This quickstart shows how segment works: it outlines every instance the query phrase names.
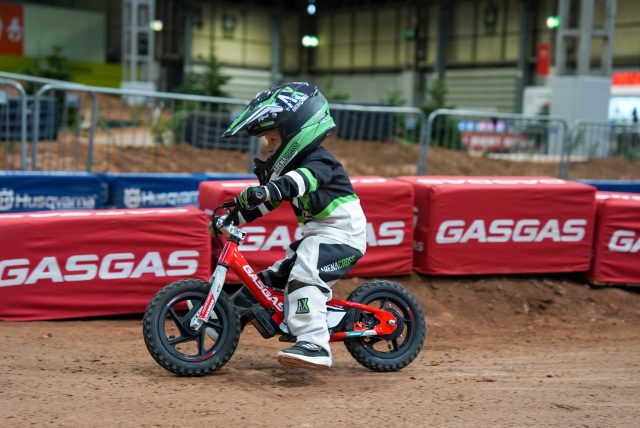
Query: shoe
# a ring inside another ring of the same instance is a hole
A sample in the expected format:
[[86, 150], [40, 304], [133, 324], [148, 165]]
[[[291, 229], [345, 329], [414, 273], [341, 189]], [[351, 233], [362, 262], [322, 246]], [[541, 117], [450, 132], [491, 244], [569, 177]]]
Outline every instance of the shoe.
[[246, 286], [243, 286], [231, 296], [231, 302], [238, 308], [249, 309], [254, 305], [259, 303], [253, 296], [249, 290]]
[[278, 362], [285, 367], [298, 368], [325, 369], [330, 368], [332, 364], [332, 359], [328, 352], [323, 348], [310, 342], [301, 341], [290, 347], [277, 353]]
[[289, 334], [284, 334], [279, 337], [279, 341], [281, 342], [296, 343], [296, 337]]
[[236, 311], [240, 318], [241, 326], [241, 331], [245, 329], [243, 328], [254, 318], [252, 314], [251, 309], [254, 305], [258, 304], [257, 300], [255, 299], [246, 286], [242, 286], [240, 289], [231, 296], [231, 300], [235, 307]]

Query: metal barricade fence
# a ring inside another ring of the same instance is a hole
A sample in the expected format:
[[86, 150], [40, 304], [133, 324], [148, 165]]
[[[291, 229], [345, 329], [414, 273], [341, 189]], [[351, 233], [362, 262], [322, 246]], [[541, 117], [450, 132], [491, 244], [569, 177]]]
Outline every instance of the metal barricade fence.
[[[266, 155], [258, 139], [240, 135], [227, 140], [218, 137], [248, 100], [94, 87], [0, 72], [0, 168], [7, 170], [16, 169], [107, 172], [246, 172], [251, 170], [253, 157]], [[577, 122], [570, 133], [564, 120], [552, 117], [446, 109], [435, 110], [427, 119], [419, 108], [374, 106], [331, 103], [330, 107], [338, 129], [325, 143], [352, 175], [540, 175], [579, 178], [639, 178], [639, 125], [614, 125], [604, 122]], [[40, 85], [35, 94], [29, 97], [22, 82]]]
[[417, 171], [417, 161], [421, 145], [423, 145], [425, 117], [421, 109], [408, 107], [374, 106], [330, 103], [331, 113], [336, 123], [336, 131], [329, 138], [325, 144], [342, 163], [351, 175], [371, 175], [388, 176], [415, 175]]
[[[45, 84], [36, 93], [34, 133], [32, 152], [32, 168], [43, 170], [83, 170], [95, 172], [190, 172], [202, 171], [244, 172], [248, 170], [252, 158], [259, 150], [257, 139], [244, 136], [221, 139], [220, 135], [230, 123], [234, 111], [238, 111], [246, 104], [244, 100], [166, 93], [59, 84]], [[59, 104], [59, 132], [56, 139], [50, 141], [39, 138], [37, 125], [41, 118], [38, 101], [47, 95], [52, 96]]]
[[419, 160], [418, 174], [443, 175], [460, 175], [517, 176], [521, 175], [566, 176], [564, 169], [569, 133], [567, 124], [563, 119], [547, 116], [528, 116], [516, 114], [471, 111], [448, 109], [438, 109], [429, 115], [425, 129], [426, 136]]
[[640, 124], [624, 124], [601, 121], [576, 121], [572, 130], [567, 169], [569, 177], [573, 179], [583, 178], [594, 179], [640, 179]]
[[27, 170], [27, 95], [23, 86], [17, 81], [1, 77], [0, 79], [0, 169], [5, 170]]
[[[40, 170], [83, 170], [97, 172], [171, 172], [175, 171], [246, 172], [251, 169], [254, 157], [266, 155], [257, 139], [242, 134], [225, 140], [218, 137], [248, 100], [243, 100], [169, 93], [102, 88], [16, 75], [0, 72], [0, 76], [16, 76], [41, 85], [36, 94], [28, 141], [30, 168]], [[330, 107], [338, 129], [325, 143], [352, 175], [399, 175], [416, 173], [416, 160], [423, 136], [424, 114], [420, 109], [404, 107], [369, 106], [331, 103]], [[55, 104], [53, 109], [45, 109], [45, 99]]]

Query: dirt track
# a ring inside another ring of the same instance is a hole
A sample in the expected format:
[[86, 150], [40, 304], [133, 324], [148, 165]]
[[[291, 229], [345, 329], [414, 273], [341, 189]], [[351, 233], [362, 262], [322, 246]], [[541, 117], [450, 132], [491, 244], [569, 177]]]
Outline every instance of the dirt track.
[[[237, 426], [500, 426], [637, 426], [640, 414], [640, 292], [616, 288], [597, 289], [568, 278], [537, 277], [428, 279], [416, 276], [398, 280], [414, 291], [425, 309], [429, 326], [427, 341], [419, 358], [411, 365], [398, 373], [374, 373], [358, 365], [340, 344], [334, 344], [334, 368], [323, 373], [284, 369], [275, 362], [275, 353], [283, 346], [275, 339], [264, 341], [252, 327], [246, 329], [234, 358], [216, 374], [205, 378], [189, 379], [175, 377], [158, 366], [147, 353], [141, 337], [141, 318], [54, 322], [0, 323], [2, 375], [0, 379], [0, 411], [3, 427], [44, 426]], [[354, 279], [336, 285], [336, 295], [342, 297], [355, 285]]]

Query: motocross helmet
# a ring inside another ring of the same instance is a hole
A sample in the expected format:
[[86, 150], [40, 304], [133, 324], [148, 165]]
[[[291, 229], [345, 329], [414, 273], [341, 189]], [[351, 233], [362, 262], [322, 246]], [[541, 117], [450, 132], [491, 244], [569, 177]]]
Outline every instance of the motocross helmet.
[[254, 160], [256, 167], [254, 171], [263, 185], [293, 169], [293, 159], [301, 159], [304, 155], [318, 146], [335, 128], [335, 123], [329, 112], [329, 106], [326, 99], [315, 86], [305, 82], [292, 82], [279, 85], [258, 94], [239, 115], [221, 136], [223, 138], [232, 136], [245, 129], [250, 136], [258, 136], [270, 130], [277, 129], [283, 142], [265, 162], [259, 159]]

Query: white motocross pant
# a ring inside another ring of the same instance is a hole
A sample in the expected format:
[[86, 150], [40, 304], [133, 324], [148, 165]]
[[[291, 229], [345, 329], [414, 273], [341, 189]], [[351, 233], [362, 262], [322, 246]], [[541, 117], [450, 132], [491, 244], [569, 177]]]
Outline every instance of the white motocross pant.
[[272, 286], [283, 286], [286, 279], [284, 312], [288, 328], [291, 334], [296, 337], [297, 342], [304, 341], [316, 344], [326, 350], [331, 355], [329, 344], [329, 333], [327, 325], [327, 319], [326, 302], [332, 298], [331, 286], [349, 271], [363, 255], [361, 251], [329, 238], [315, 235], [306, 237], [299, 241], [294, 242], [287, 250], [286, 258], [277, 262], [267, 270], [260, 273], [263, 279]]

